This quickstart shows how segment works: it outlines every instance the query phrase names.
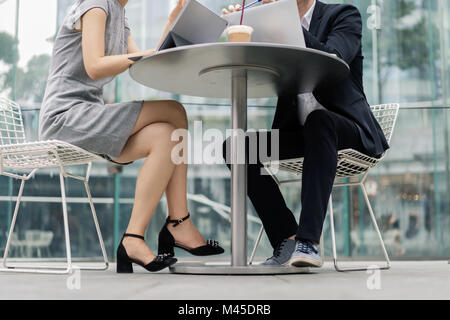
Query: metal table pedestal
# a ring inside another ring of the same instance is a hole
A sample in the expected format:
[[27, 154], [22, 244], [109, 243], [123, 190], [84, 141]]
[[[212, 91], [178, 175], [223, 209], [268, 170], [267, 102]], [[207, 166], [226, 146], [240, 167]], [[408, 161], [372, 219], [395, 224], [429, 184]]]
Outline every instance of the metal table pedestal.
[[231, 149], [231, 182], [232, 180], [231, 192], [231, 264], [209, 263], [178, 263], [170, 268], [171, 273], [190, 274], [251, 274], [256, 275], [279, 274], [288, 274], [305, 273], [309, 272], [309, 268], [283, 267], [249, 266], [247, 262], [247, 169], [245, 149], [245, 133], [247, 130], [247, 89], [248, 71], [263, 73], [270, 72], [266, 69], [262, 68], [258, 70], [254, 67], [249, 68], [244, 66], [226, 66], [228, 67], [212, 68], [200, 74], [207, 77], [209, 73], [219, 73], [228, 72], [231, 79], [232, 97], [232, 105], [231, 120], [232, 124]]

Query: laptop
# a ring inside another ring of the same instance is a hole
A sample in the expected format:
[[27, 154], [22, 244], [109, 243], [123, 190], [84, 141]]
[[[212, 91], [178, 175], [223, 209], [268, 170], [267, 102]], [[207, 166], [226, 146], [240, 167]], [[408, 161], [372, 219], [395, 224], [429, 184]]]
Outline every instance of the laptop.
[[159, 51], [171, 48], [187, 45], [217, 42], [228, 25], [227, 21], [195, 0], [189, 0], [185, 6], [165, 38], [157, 50]]
[[[245, 9], [244, 13], [243, 24], [250, 26], [255, 30], [252, 36], [252, 42], [258, 42], [280, 44], [302, 47], [306, 47], [303, 32], [301, 32], [302, 28], [301, 21], [296, 0], [281, 0], [276, 2], [260, 5], [256, 7]], [[222, 17], [228, 21], [229, 25], [240, 25], [241, 12], [230, 13]]]

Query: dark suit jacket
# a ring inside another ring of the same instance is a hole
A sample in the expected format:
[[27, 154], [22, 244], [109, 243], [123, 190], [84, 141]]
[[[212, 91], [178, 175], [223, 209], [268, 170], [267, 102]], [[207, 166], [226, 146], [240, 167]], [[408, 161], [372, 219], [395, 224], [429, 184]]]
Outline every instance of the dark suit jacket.
[[[362, 30], [362, 19], [358, 9], [351, 5], [325, 4], [317, 0], [310, 27], [310, 31], [303, 29], [307, 47], [335, 54], [350, 66], [349, 76], [343, 81], [332, 86], [317, 88], [313, 93], [318, 102], [329, 110], [352, 120], [358, 125], [362, 142], [370, 156], [380, 156], [389, 146], [379, 125], [371, 111], [363, 90], [363, 81]], [[297, 130], [301, 127], [299, 116], [297, 96], [279, 96], [277, 108], [272, 128], [276, 129]]]

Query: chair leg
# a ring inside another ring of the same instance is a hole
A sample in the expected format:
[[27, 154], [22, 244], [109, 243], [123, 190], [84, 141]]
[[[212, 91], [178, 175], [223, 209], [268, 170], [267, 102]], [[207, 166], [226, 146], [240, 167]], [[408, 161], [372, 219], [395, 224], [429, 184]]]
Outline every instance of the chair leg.
[[380, 231], [377, 222], [371, 205], [368, 197], [367, 192], [363, 183], [360, 184], [365, 200], [366, 204], [369, 210], [370, 215], [372, 222], [377, 234], [379, 241], [381, 245], [386, 262], [386, 264], [384, 267], [380, 267], [380, 269], [384, 270], [386, 269], [390, 269], [390, 261], [384, 242]]
[[252, 253], [249, 260], [249, 265], [252, 265], [254, 257], [255, 257], [256, 252], [261, 240], [264, 229], [264, 228], [262, 225], [261, 228], [257, 237], [254, 247], [252, 251]]
[[12, 220], [8, 236], [3, 258], [3, 267], [8, 268], [7, 262], [8, 254], [10, 248], [12, 237], [14, 230], [17, 218], [20, 205], [23, 193], [24, 186], [26, 181], [27, 180], [23, 179], [20, 186], [19, 191]]
[[65, 181], [62, 172], [60, 172], [60, 183], [62, 200], [63, 214], [64, 227], [65, 237], [66, 248], [67, 264], [67, 270], [71, 271], [72, 263], [70, 237], [68, 219], [67, 201], [66, 197], [65, 186]]
[[98, 221], [95, 208], [88, 183], [87, 179], [84, 183], [86, 192], [89, 200], [92, 215], [97, 233], [105, 265], [104, 267], [96, 268], [84, 268], [84, 270], [107, 270], [109, 266], [109, 263], [107, 255], [105, 248], [103, 239], [100, 227]]
[[[334, 223], [332, 202], [330, 198], [330, 217], [332, 237], [333, 253], [334, 264], [336, 271], [340, 272], [353, 271], [366, 271], [371, 267], [369, 266], [343, 268], [338, 265], [338, 261], [336, 251], [336, 244], [334, 227]], [[374, 214], [363, 183], [360, 184], [363, 191], [364, 196], [366, 204], [367, 204], [372, 221], [379, 238], [387, 264], [383, 267], [379, 267], [380, 270], [385, 270], [390, 269], [390, 263], [389, 259], [383, 240], [376, 221]]]
[[321, 260], [321, 264], [320, 266], [322, 267], [325, 261], [324, 244], [324, 240], [323, 231], [320, 239], [320, 244]]
[[334, 216], [332, 200], [332, 195], [330, 195], [329, 204], [330, 225], [331, 232], [332, 248], [333, 260], [335, 268], [335, 269], [339, 271], [339, 269], [337, 265], [337, 255], [336, 242], [335, 233], [334, 220]]
[[[67, 204], [63, 171], [60, 171], [60, 182], [63, 213], [63, 221], [64, 227], [67, 262], [67, 267], [38, 266], [28, 267], [23, 267], [7, 266], [6, 262], [11, 243], [11, 239], [17, 217], [24, 186], [26, 180], [22, 180], [11, 226], [4, 255], [3, 264], [5, 268], [0, 270], [0, 272], [34, 273], [49, 274], [67, 274], [72, 272], [72, 261], [69, 228]], [[99, 225], [88, 182], [88, 178], [87, 176], [84, 182], [86, 191], [88, 198], [101, 249], [105, 265], [99, 268], [89, 267], [83, 267], [79, 270], [105, 270], [109, 268], [109, 263], [103, 239]]]
[[[72, 263], [70, 241], [69, 229], [67, 207], [67, 201], [65, 192], [64, 179], [62, 172], [60, 174], [60, 183], [62, 200], [63, 216], [63, 220], [65, 235], [66, 250], [67, 262], [67, 266], [65, 267], [39, 266], [38, 265], [31, 267], [15, 267], [10, 266], [5, 269], [0, 269], [0, 272], [28, 273], [51, 274], [67, 274], [71, 273], [72, 269]], [[13, 222], [11, 229], [12, 230], [15, 223], [15, 219], [17, 215], [17, 212], [14, 213]], [[23, 190], [23, 186], [21, 184], [21, 190], [19, 191], [19, 195], [18, 200], [20, 200], [21, 194]], [[18, 210], [18, 206], [16, 203], [16, 211]]]

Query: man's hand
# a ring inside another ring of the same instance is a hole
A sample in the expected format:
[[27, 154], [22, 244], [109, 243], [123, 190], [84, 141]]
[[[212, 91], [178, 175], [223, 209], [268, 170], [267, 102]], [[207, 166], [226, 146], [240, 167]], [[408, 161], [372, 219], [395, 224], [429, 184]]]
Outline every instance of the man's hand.
[[233, 12], [240, 11], [242, 8], [243, 7], [239, 4], [235, 5], [231, 5], [227, 8], [229, 9], [223, 8], [222, 10], [222, 14], [228, 14]]
[[[242, 6], [239, 4], [235, 5], [230, 5], [227, 10], [227, 8], [225, 8], [222, 10], [222, 14], [228, 14], [233, 12], [240, 11], [242, 10]], [[279, 1], [277, 0], [262, 0], [263, 5], [264, 4]]]

